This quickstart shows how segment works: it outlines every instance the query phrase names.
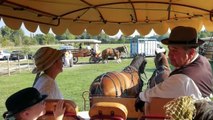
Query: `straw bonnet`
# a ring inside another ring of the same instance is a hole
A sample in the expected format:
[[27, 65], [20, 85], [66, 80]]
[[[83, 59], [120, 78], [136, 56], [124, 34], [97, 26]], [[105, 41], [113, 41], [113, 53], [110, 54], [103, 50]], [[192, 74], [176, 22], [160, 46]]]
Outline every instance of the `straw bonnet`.
[[37, 51], [33, 57], [34, 57], [36, 67], [33, 69], [32, 73], [34, 73], [35, 74], [45, 70], [52, 66], [56, 61], [57, 60], [63, 56], [64, 54], [64, 52], [59, 50], [48, 47], [43, 47], [38, 50]]
[[168, 38], [161, 40], [162, 43], [166, 45], [184, 46], [194, 47], [198, 47], [200, 45], [204, 43], [204, 41], [197, 38], [197, 34], [196, 29], [195, 29], [191, 27], [178, 26], [173, 29], [172, 30], [170, 35], [169, 38]]
[[9, 97], [8, 98], [5, 103], [7, 109], [6, 116], [7, 118], [12, 116], [26, 109], [27, 108], [28, 108], [40, 102], [46, 98], [47, 98], [47, 95], [44, 95], [40, 94], [40, 93], [37, 89], [32, 87], [28, 87], [28, 88], [23, 89], [15, 93]]

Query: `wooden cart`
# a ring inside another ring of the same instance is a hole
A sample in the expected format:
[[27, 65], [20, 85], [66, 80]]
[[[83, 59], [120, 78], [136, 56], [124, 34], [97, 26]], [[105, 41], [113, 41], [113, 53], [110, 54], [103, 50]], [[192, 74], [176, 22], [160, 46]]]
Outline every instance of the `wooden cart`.
[[[73, 55], [73, 62], [75, 65], [78, 61], [78, 58], [81, 57], [90, 57], [91, 55], [91, 53], [90, 49], [82, 48], [73, 48], [75, 49], [70, 49]], [[101, 42], [101, 41], [93, 39], [77, 39], [73, 40], [60, 40], [60, 43], [67, 45], [74, 44], [85, 44], [89, 45], [94, 44], [100, 44]]]

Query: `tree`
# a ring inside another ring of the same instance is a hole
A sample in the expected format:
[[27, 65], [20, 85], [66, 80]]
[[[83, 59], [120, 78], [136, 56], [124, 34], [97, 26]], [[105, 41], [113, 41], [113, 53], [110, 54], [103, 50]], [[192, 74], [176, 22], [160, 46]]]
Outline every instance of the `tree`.
[[53, 34], [49, 33], [45, 35], [44, 38], [44, 44], [55, 44], [56, 42], [55, 36]]
[[58, 40], [72, 39], [75, 39], [76, 38], [75, 35], [71, 34], [67, 29], [66, 32], [64, 34], [60, 35], [56, 35], [55, 39], [56, 38]]
[[45, 39], [43, 34], [36, 34], [33, 38], [37, 40], [35, 41], [37, 41], [39, 45], [44, 45], [44, 39]]
[[22, 46], [21, 50], [24, 54], [25, 55], [30, 54], [28, 53], [32, 53], [30, 47], [26, 45]]
[[97, 36], [98, 40], [102, 41], [102, 43], [108, 43], [110, 40], [109, 36], [107, 35], [103, 32], [102, 32]]
[[78, 38], [76, 39], [89, 39], [93, 37], [85, 31], [80, 35], [76, 37]]
[[211, 37], [212, 35], [212, 33], [207, 31], [202, 31], [198, 33], [198, 37], [200, 38]]
[[2, 37], [9, 39], [11, 34], [12, 34], [12, 29], [8, 28], [10, 27], [4, 26], [3, 28], [2, 26], [0, 30]]
[[9, 46], [13, 46], [14, 45], [13, 42], [10, 41], [6, 38], [2, 38], [1, 41], [1, 46], [4, 47]]
[[21, 46], [24, 38], [24, 33], [22, 29], [18, 29], [20, 30], [16, 30], [12, 31], [11, 36], [10, 34], [10, 38], [14, 43], [15, 41], [15, 46]]
[[120, 43], [126, 43], [126, 39], [127, 40], [125, 36], [123, 35], [121, 35], [117, 42]]
[[37, 41], [33, 38], [28, 36], [24, 36], [23, 41], [23, 45], [36, 45], [37, 43]]

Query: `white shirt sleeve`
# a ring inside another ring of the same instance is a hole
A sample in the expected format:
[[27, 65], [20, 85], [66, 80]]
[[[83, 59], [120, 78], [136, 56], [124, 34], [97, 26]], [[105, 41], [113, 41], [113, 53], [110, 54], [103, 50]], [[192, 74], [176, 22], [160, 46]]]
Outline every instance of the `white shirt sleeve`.
[[197, 86], [192, 79], [187, 76], [183, 74], [177, 74], [173, 75], [168, 78], [161, 83], [150, 89], [146, 89], [145, 91], [140, 93], [139, 96], [142, 101], [150, 102], [150, 97], [170, 98], [176, 98], [182, 96], [192, 96], [196, 99], [198, 99], [202, 98], [202, 95]]
[[61, 93], [55, 80], [54, 80], [48, 76], [44, 74], [40, 76], [40, 77], [34, 86], [34, 88], [36, 88], [39, 92], [43, 94], [47, 94], [49, 96], [46, 98], [51, 99], [63, 99], [63, 97]]

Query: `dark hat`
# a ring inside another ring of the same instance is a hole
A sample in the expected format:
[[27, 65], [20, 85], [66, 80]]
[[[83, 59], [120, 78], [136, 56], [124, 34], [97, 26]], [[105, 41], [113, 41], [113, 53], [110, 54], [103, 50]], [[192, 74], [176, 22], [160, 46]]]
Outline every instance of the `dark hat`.
[[26, 88], [19, 91], [10, 96], [6, 101], [5, 104], [8, 111], [5, 113], [7, 113], [7, 117], [13, 116], [14, 115], [19, 112], [23, 111], [23, 110], [36, 104], [43, 100], [48, 96], [46, 95], [41, 95], [39, 91], [35, 88], [31, 87], [27, 88]]
[[166, 45], [184, 46], [194, 47], [198, 47], [200, 45], [204, 43], [204, 41], [197, 38], [197, 33], [195, 28], [189, 27], [179, 26], [172, 29], [170, 36], [168, 36], [170, 37], [162, 40], [161, 41], [162, 43]]

